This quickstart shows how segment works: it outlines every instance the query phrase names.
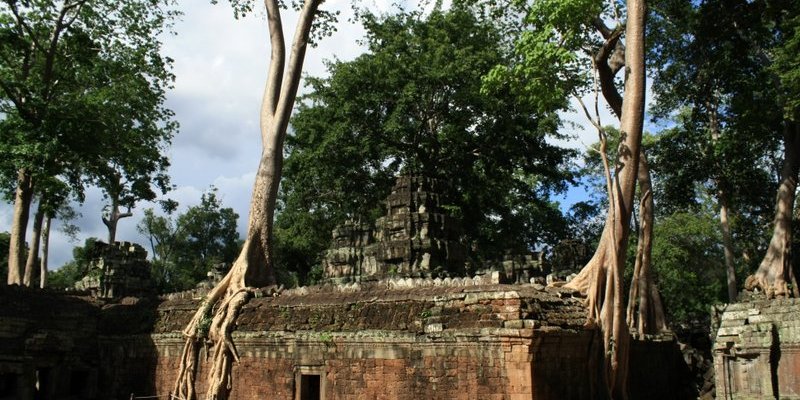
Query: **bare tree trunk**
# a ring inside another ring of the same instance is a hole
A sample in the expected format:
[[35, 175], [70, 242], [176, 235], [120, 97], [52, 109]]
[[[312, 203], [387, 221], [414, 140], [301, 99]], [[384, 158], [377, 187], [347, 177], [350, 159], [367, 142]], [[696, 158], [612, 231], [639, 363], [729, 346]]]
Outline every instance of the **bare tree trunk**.
[[798, 170], [800, 170], [800, 123], [790, 123], [787, 120], [784, 132], [784, 161], [781, 173], [781, 179], [776, 198], [776, 212], [774, 220], [774, 231], [767, 251], [756, 273], [748, 277], [745, 283], [745, 288], [749, 290], [760, 289], [764, 291], [769, 298], [780, 297], [799, 297], [797, 284], [792, 265], [792, 220], [796, 190], [798, 183]]
[[[601, 241], [592, 259], [584, 268], [582, 275], [593, 275], [592, 279], [574, 279], [568, 286], [587, 294], [587, 301], [590, 323], [597, 323], [602, 333], [604, 346], [604, 381], [610, 398], [627, 399], [628, 356], [630, 343], [630, 335], [625, 319], [624, 299], [622, 279], [636, 185], [644, 118], [645, 84], [644, 48], [646, 7], [644, 0], [627, 0], [626, 46], [625, 63], [627, 71], [620, 129], [622, 135], [618, 155], [615, 180], [610, 181], [609, 162], [605, 161], [609, 195], [609, 214]], [[601, 147], [605, 147], [604, 136], [601, 132]]]
[[[639, 231], [638, 244], [633, 278], [628, 299], [628, 310], [627, 317], [629, 326], [642, 334], [650, 334], [666, 329], [666, 320], [659, 293], [654, 281], [651, 263], [653, 226], [654, 226], [654, 206], [650, 170], [643, 147], [640, 152], [637, 178], [640, 196], [640, 215], [641, 227]], [[601, 19], [593, 23], [605, 40], [594, 56], [594, 65], [597, 70], [601, 91], [612, 111], [621, 121], [623, 99], [618, 91], [614, 80], [616, 75], [625, 65], [625, 47], [620, 41], [621, 29], [609, 29]]]
[[659, 292], [654, 281], [651, 256], [654, 221], [654, 205], [649, 167], [644, 151], [641, 152], [639, 165], [638, 180], [640, 195], [640, 205], [639, 209], [640, 221], [637, 250], [630, 290], [628, 300], [627, 316], [629, 327], [641, 335], [654, 334], [667, 329], [665, 315]]
[[300, 79], [312, 22], [321, 0], [305, 0], [296, 29], [290, 59], [285, 67], [285, 44], [278, 0], [265, 0], [272, 50], [261, 114], [262, 153], [252, 195], [247, 237], [241, 252], [226, 276], [213, 288], [183, 332], [186, 338], [179, 374], [172, 395], [184, 399], [194, 399], [196, 395], [194, 386], [199, 344], [206, 336], [213, 344], [211, 351], [211, 366], [208, 371], [208, 390], [205, 396], [210, 399], [227, 399], [232, 363], [238, 356], [231, 335], [238, 312], [249, 299], [253, 287], [275, 283], [271, 239], [275, 207], [283, 162], [283, 146]]
[[41, 247], [42, 251], [40, 269], [40, 288], [43, 289], [47, 286], [48, 262], [49, 252], [49, 241], [51, 225], [52, 216], [48, 213], [44, 219], [44, 223], [42, 228], [41, 243]]
[[731, 233], [728, 214], [729, 210], [729, 203], [727, 194], [724, 189], [719, 188], [717, 194], [720, 210], [720, 224], [723, 242], [723, 246], [726, 270], [728, 298], [730, 302], [735, 302], [738, 296], [735, 268], [735, 263], [733, 245], [733, 241]]
[[18, 172], [17, 185], [15, 195], [13, 219], [12, 223], [9, 247], [8, 272], [7, 283], [20, 285], [23, 284], [24, 269], [24, 250], [26, 233], [30, 210], [30, 206], [33, 196], [33, 182], [32, 178], [27, 170], [22, 169]]
[[127, 212], [122, 213], [119, 209], [119, 202], [115, 197], [112, 201], [111, 209], [109, 213], [108, 217], [103, 216], [102, 220], [104, 224], [107, 228], [109, 233], [108, 238], [108, 243], [111, 244], [115, 243], [116, 239], [116, 233], [117, 229], [118, 221], [123, 218], [130, 217], [133, 215], [129, 208]]
[[26, 286], [31, 287], [33, 283], [33, 272], [36, 267], [36, 263], [39, 251], [39, 247], [41, 235], [41, 230], [44, 217], [43, 203], [40, 201], [35, 214], [33, 223], [30, 247], [27, 257], [24, 274], [23, 284]]

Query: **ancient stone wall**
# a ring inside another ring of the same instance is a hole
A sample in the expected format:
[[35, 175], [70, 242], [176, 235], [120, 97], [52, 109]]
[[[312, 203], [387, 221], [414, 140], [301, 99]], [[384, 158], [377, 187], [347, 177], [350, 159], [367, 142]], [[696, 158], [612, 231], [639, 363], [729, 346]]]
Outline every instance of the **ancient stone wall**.
[[[585, 311], [580, 298], [573, 298], [573, 292], [530, 285], [465, 284], [465, 280], [420, 281], [400, 280], [287, 290], [277, 297], [268, 296], [251, 299], [239, 315], [233, 338], [240, 360], [233, 368], [232, 399], [589, 399], [597, 390], [589, 384], [601, 349], [596, 331], [585, 329]], [[47, 364], [44, 352], [24, 352], [0, 347], [0, 365], [30, 371], [46, 364], [65, 373], [54, 387], [52, 399], [128, 399], [133, 396], [165, 396], [172, 389], [184, 340], [180, 332], [196, 310], [200, 298], [176, 296], [158, 301], [130, 298], [114, 301], [77, 298], [29, 291], [18, 301], [0, 291], [0, 301], [11, 305], [0, 313], [0, 327], [23, 326], [27, 328], [0, 329], [12, 342], [32, 343], [44, 333], [61, 338], [57, 346], [70, 350], [55, 364]], [[683, 386], [665, 371], [639, 375], [630, 388], [633, 394], [648, 393], [648, 399], [678, 399], [669, 388]], [[635, 362], [631, 371], [653, 371], [675, 354], [675, 342], [643, 343], [633, 348]], [[25, 400], [34, 399], [34, 379], [15, 379], [11, 398]], [[203, 376], [208, 365], [201, 362], [198, 372], [198, 393], [205, 393]], [[46, 313], [64, 311], [64, 320]], [[55, 346], [49, 346], [46, 354], [58, 354]], [[42, 317], [51, 322], [31, 322]], [[22, 366], [16, 361], [28, 357]], [[73, 396], [76, 387], [84, 391]]]
[[721, 310], [719, 328], [716, 334], [713, 350], [717, 398], [752, 399], [800, 399], [800, 299], [780, 299], [774, 300], [755, 299], [728, 305]]
[[65, 296], [53, 293], [16, 287], [0, 286], [0, 357], [0, 399], [23, 400], [37, 398], [49, 399], [64, 398], [96, 398], [98, 357], [96, 343], [99, 306], [91, 300]]

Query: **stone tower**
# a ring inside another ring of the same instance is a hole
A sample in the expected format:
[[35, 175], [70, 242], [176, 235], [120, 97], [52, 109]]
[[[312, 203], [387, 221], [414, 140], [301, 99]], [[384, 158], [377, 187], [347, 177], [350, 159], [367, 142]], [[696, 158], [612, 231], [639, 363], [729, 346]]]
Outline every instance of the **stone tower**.
[[446, 213], [437, 187], [438, 181], [418, 176], [400, 176], [385, 201], [386, 215], [376, 220], [374, 230], [365, 225], [351, 222], [336, 228], [333, 232], [333, 242], [323, 262], [325, 278], [332, 281], [344, 281], [378, 279], [391, 276], [414, 277], [459, 276], [463, 274], [466, 252], [465, 248], [459, 240], [462, 230], [460, 221]]
[[116, 242], [110, 245], [98, 241], [95, 245], [95, 250], [87, 275], [75, 285], [76, 289], [90, 291], [94, 296], [104, 298], [117, 298], [127, 296], [140, 296], [153, 294], [155, 290], [150, 273], [150, 264], [147, 260], [147, 251], [136, 243], [124, 242]]

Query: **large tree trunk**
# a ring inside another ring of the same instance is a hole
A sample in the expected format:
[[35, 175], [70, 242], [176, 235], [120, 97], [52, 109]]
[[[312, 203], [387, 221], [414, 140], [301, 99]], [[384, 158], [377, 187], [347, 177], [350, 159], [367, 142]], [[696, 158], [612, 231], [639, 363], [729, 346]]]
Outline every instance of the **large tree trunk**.
[[639, 218], [640, 224], [636, 257], [628, 300], [627, 316], [629, 327], [641, 335], [654, 334], [667, 329], [665, 314], [659, 293], [654, 280], [651, 261], [654, 218], [654, 205], [649, 166], [644, 152], [642, 150], [639, 161], [638, 180], [640, 196]]
[[[636, 330], [641, 334], [650, 334], [666, 328], [664, 313], [659, 294], [654, 282], [651, 263], [654, 205], [651, 190], [651, 181], [650, 172], [644, 149], [641, 147], [640, 153], [637, 178], [640, 196], [640, 213], [641, 227], [639, 231], [638, 244], [634, 272], [629, 295], [627, 317], [630, 328]], [[621, 30], [608, 28], [602, 20], [598, 20], [593, 23], [605, 40], [594, 56], [594, 65], [597, 70], [601, 91], [613, 113], [621, 120], [623, 99], [616, 88], [615, 75], [625, 66], [625, 47], [620, 40]]]
[[[640, 196], [640, 206], [639, 210], [641, 225], [639, 232], [634, 272], [629, 293], [627, 318], [630, 327], [640, 334], [652, 334], [666, 329], [666, 321], [659, 293], [654, 281], [651, 263], [653, 227], [654, 223], [654, 206], [650, 171], [644, 148], [640, 148], [640, 153], [637, 178]], [[621, 32], [619, 29], [609, 29], [602, 20], [596, 20], [594, 25], [606, 40], [594, 56], [594, 65], [597, 70], [601, 91], [613, 113], [621, 120], [623, 99], [616, 88], [615, 75], [624, 67], [625, 57], [625, 46], [619, 41]]]
[[735, 302], [738, 296], [733, 245], [733, 241], [729, 221], [729, 203], [727, 193], [723, 188], [718, 188], [717, 195], [720, 211], [720, 224], [723, 242], [724, 260], [725, 262], [728, 298], [730, 302]]
[[[604, 380], [609, 398], [627, 399], [628, 354], [630, 338], [625, 316], [622, 276], [625, 263], [630, 220], [634, 202], [644, 117], [645, 85], [644, 45], [646, 6], [644, 0], [627, 0], [626, 46], [625, 63], [627, 71], [620, 129], [622, 135], [616, 168], [617, 172], [612, 183], [607, 161], [606, 166], [609, 196], [609, 213], [603, 235], [594, 256], [580, 274], [593, 278], [574, 279], [568, 286], [587, 294], [587, 303], [590, 323], [596, 322], [602, 333], [604, 348]], [[605, 148], [605, 139], [601, 133], [601, 147]]]
[[52, 216], [48, 213], [44, 219], [44, 223], [42, 228], [41, 243], [41, 247], [42, 251], [40, 269], [40, 288], [43, 289], [47, 286], [48, 262], [49, 252], [49, 241], [51, 225]]
[[784, 133], [784, 161], [781, 173], [781, 181], [777, 192], [773, 234], [766, 253], [756, 273], [748, 277], [745, 283], [745, 288], [749, 290], [759, 289], [765, 292], [769, 298], [780, 297], [799, 297], [797, 283], [792, 266], [792, 220], [795, 197], [798, 181], [798, 170], [800, 170], [800, 123], [790, 123], [787, 120]]
[[22, 169], [18, 172], [17, 185], [14, 203], [14, 210], [11, 230], [9, 247], [8, 272], [7, 283], [20, 285], [23, 284], [24, 269], [24, 250], [26, 233], [30, 210], [30, 207], [33, 196], [33, 182], [32, 178], [27, 170]]
[[247, 237], [241, 253], [228, 273], [219, 284], [212, 289], [184, 331], [186, 338], [181, 364], [173, 395], [184, 400], [196, 398], [194, 383], [200, 342], [204, 340], [212, 341], [211, 366], [208, 371], [208, 390], [205, 396], [210, 399], [227, 399], [232, 362], [238, 358], [231, 336], [236, 316], [241, 308], [249, 299], [252, 288], [275, 283], [271, 241], [274, 214], [283, 161], [283, 143], [296, 96], [312, 23], [320, 0], [306, 0], [300, 15], [293, 42], [292, 51], [284, 76], [285, 48], [278, 0], [265, 0], [272, 51], [261, 115], [262, 153], [258, 169], [251, 202]]
[[33, 283], [33, 272], [36, 267], [36, 262], [38, 257], [41, 232], [44, 216], [43, 203], [40, 201], [35, 214], [33, 224], [30, 247], [27, 257], [24, 274], [23, 284], [26, 286], [31, 287]]

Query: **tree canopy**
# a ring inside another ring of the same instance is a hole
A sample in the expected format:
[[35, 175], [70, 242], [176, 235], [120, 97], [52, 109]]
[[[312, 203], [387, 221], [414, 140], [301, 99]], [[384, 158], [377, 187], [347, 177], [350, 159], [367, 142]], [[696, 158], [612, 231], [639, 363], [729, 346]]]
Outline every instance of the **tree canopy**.
[[207, 278], [207, 274], [216, 264], [224, 263], [229, 267], [236, 257], [240, 246], [238, 233], [236, 229], [238, 216], [231, 207], [223, 207], [221, 199], [217, 196], [218, 190], [214, 187], [201, 195], [200, 204], [191, 207], [174, 217], [170, 215], [159, 215], [152, 209], [145, 209], [143, 219], [138, 223], [137, 230], [148, 238], [152, 254], [153, 274], [158, 290], [163, 293], [190, 289], [195, 287], [197, 283]]
[[381, 204], [398, 174], [420, 174], [441, 180], [448, 208], [464, 220], [466, 235], [478, 257], [494, 257], [506, 250], [526, 251], [537, 245], [554, 242], [565, 235], [563, 217], [549, 195], [562, 190], [571, 178], [571, 151], [554, 146], [549, 139], [558, 137], [559, 118], [551, 113], [541, 113], [506, 92], [483, 93], [480, 79], [496, 65], [507, 62], [507, 50], [503, 46], [499, 31], [488, 21], [482, 21], [465, 8], [455, 7], [447, 11], [435, 10], [429, 14], [413, 11], [386, 16], [363, 14], [360, 19], [366, 30], [367, 52], [350, 62], [333, 60], [328, 63], [329, 78], [308, 78], [309, 91], [303, 98], [292, 124], [294, 130], [287, 139], [288, 153], [278, 221], [279, 236], [289, 252], [294, 246], [310, 256], [307, 265], [328, 245], [330, 229], [348, 219], [370, 221], [382, 214]]
[[[161, 54], [160, 35], [169, 29], [176, 12], [172, 0], [76, 1], [37, 2], [6, 1], [0, 4], [0, 112], [4, 116], [0, 121], [0, 182], [5, 193], [15, 204], [14, 222], [11, 231], [9, 283], [19, 283], [17, 276], [31, 201], [36, 196], [51, 197], [46, 188], [56, 186], [45, 182], [57, 179], [64, 183], [75, 198], [82, 200], [86, 183], [96, 184], [124, 200], [130, 198], [152, 198], [151, 185], [165, 191], [168, 187], [165, 172], [169, 162], [161, 155], [176, 129], [171, 112], [164, 106], [165, 94], [173, 79], [170, 69], [171, 59]], [[121, 180], [130, 184], [122, 189], [106, 183]]]

